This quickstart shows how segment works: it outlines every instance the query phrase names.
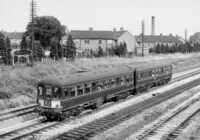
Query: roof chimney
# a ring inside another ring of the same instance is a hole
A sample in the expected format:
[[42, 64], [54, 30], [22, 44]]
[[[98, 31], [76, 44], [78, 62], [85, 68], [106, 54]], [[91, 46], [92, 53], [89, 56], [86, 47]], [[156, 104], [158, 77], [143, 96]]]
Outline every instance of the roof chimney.
[[152, 22], [151, 35], [155, 35], [155, 18], [156, 17], [152, 16]]
[[122, 27], [120, 27], [120, 31], [123, 32], [124, 28]]
[[116, 32], [116, 28], [113, 28], [113, 32]]
[[93, 31], [93, 28], [91, 27], [90, 26], [89, 31]]

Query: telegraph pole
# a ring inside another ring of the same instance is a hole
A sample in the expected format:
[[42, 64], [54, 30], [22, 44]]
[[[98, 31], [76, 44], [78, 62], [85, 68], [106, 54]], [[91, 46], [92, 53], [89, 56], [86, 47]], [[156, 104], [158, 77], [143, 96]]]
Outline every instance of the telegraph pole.
[[144, 20], [142, 20], [142, 57], [144, 57]]
[[36, 2], [35, 4], [34, 0], [32, 0], [30, 5], [31, 7], [31, 15], [30, 13], [31, 21], [31, 45], [32, 43], [31, 48], [31, 67], [33, 67], [33, 55], [34, 41], [34, 28], [33, 30], [34, 26], [33, 28], [34, 24], [34, 17], [36, 16], [36, 12], [35, 7], [36, 9]]

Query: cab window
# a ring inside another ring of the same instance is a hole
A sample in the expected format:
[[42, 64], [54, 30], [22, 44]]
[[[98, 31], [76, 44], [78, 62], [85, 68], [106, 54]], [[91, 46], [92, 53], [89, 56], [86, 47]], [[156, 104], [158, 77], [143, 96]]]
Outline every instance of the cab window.
[[38, 86], [38, 96], [42, 97], [44, 92], [44, 88], [40, 86]]
[[46, 95], [45, 93], [46, 98], [52, 98], [52, 90], [49, 86], [49, 88], [46, 88]]
[[62, 88], [58, 87], [52, 87], [52, 92], [54, 100], [55, 99], [61, 99], [62, 97]]

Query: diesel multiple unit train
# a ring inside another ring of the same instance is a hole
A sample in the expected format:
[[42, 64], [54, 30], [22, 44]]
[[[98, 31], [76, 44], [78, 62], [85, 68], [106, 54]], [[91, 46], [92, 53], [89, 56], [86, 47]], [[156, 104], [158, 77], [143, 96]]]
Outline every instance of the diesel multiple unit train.
[[172, 76], [172, 64], [160, 64], [155, 65], [151, 64], [146, 66], [131, 68], [122, 68], [90, 72], [79, 73], [71, 75], [61, 77], [51, 78], [43, 80], [38, 83], [37, 96], [37, 104], [38, 102], [37, 110], [40, 115], [44, 116], [48, 119], [57, 117], [59, 121], [60, 120], [66, 117], [75, 116], [81, 113], [85, 109], [93, 109], [97, 108], [104, 103], [110, 101], [116, 101], [120, 99], [126, 98], [127, 96], [136, 94], [147, 90], [153, 87], [161, 85], [169, 82]]

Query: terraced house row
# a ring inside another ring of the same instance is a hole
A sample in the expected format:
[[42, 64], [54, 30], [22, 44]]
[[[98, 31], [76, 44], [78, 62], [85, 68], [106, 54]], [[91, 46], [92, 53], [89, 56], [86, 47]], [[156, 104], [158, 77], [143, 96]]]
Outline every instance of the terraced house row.
[[[144, 46], [143, 48], [142, 45], [142, 39], [141, 35], [135, 36], [131, 34], [128, 30], [124, 30], [122, 26], [118, 31], [115, 27], [114, 29], [109, 31], [95, 30], [91, 27], [90, 26], [89, 30], [71, 30], [70, 32], [75, 43], [77, 50], [77, 51], [86, 53], [90, 51], [90, 50], [97, 51], [99, 47], [100, 46], [103, 50], [105, 52], [107, 48], [111, 48], [113, 46], [118, 45], [125, 42], [127, 46], [127, 51], [130, 53], [141, 55], [142, 49], [144, 50], [144, 54], [146, 55], [149, 53], [149, 49], [155, 47], [158, 43], [170, 46], [177, 44], [184, 43], [184, 39], [181, 39], [183, 38], [176, 36], [171, 35], [173, 34], [167, 35], [161, 35], [163, 34], [157, 35], [144, 35], [144, 40], [143, 38]], [[23, 34], [23, 32], [9, 32], [1, 31], [6, 36], [10, 39], [12, 48], [14, 49], [18, 49], [20, 48], [20, 44]], [[62, 38], [61, 43], [61, 44], [65, 44], [68, 36], [67, 35]]]

